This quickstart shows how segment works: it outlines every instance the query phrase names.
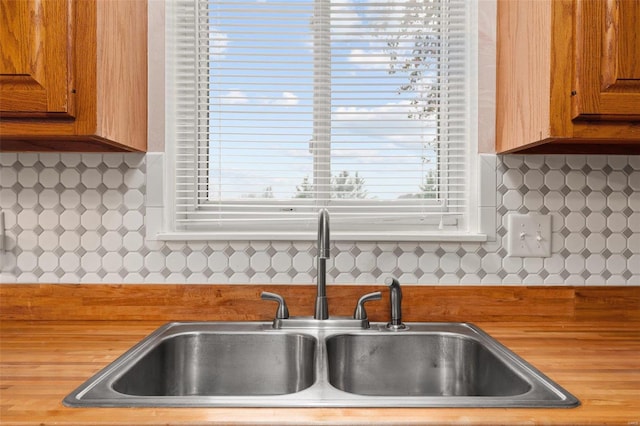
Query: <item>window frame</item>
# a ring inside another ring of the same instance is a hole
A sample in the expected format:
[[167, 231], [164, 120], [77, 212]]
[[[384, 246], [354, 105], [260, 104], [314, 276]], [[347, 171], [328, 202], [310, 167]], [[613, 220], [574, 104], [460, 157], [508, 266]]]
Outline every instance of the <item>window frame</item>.
[[[467, 147], [468, 175], [467, 187], [470, 198], [465, 216], [469, 222], [464, 231], [450, 230], [453, 221], [444, 215], [427, 221], [427, 227], [417, 231], [415, 221], [389, 231], [372, 231], [363, 226], [359, 229], [337, 230], [332, 229], [335, 238], [355, 240], [404, 241], [484, 241], [488, 238], [480, 229], [479, 189], [483, 187], [477, 177], [479, 156], [477, 155], [478, 137], [477, 125], [478, 113], [477, 102], [467, 103], [467, 115], [470, 119], [470, 143]], [[194, 226], [188, 229], [176, 226], [175, 191], [175, 142], [171, 137], [175, 124], [172, 120], [171, 102], [166, 102], [165, 124], [166, 128], [166, 164], [165, 183], [167, 199], [172, 201], [166, 206], [164, 220], [166, 226], [164, 232], [158, 232], [158, 237], [167, 240], [227, 240], [232, 239], [265, 240], [283, 239], [290, 240], [311, 240], [315, 238], [315, 223], [307, 224], [294, 231], [287, 225], [281, 228], [264, 231], [264, 226], [248, 226], [211, 229], [207, 227]], [[299, 200], [295, 201], [289, 200], [304, 209], [317, 209], [317, 203]], [[172, 73], [167, 71], [165, 91], [170, 94]], [[221, 206], [202, 205], [202, 209], [209, 210], [214, 214]], [[202, 181], [194, 176], [196, 191], [201, 190]], [[171, 7], [169, 4], [166, 22], [171, 27]], [[477, 3], [471, 14], [471, 19], [477, 22]], [[477, 85], [469, 90], [475, 93], [474, 99], [478, 99], [478, 90]], [[440, 208], [441, 202], [433, 200], [433, 210]], [[472, 57], [470, 66], [477, 68], [477, 58]], [[472, 30], [477, 33], [477, 24], [471, 24]], [[380, 201], [368, 200], [364, 203], [376, 204]], [[471, 37], [472, 42], [477, 43], [477, 37]], [[252, 202], [247, 200], [245, 205], [252, 206]], [[169, 31], [166, 40], [170, 40], [171, 36]], [[279, 209], [276, 202], [273, 209]], [[477, 45], [474, 50], [478, 53]]]

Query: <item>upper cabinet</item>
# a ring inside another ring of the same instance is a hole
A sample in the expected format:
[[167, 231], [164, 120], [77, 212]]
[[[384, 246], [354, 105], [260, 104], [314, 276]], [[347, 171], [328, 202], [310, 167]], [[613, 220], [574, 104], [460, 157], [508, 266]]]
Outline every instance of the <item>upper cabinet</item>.
[[147, 140], [147, 5], [145, 0], [0, 0], [0, 151], [146, 151]]
[[640, 0], [498, 0], [497, 93], [497, 153], [565, 153], [640, 154], [640, 33], [638, 25], [640, 21]]

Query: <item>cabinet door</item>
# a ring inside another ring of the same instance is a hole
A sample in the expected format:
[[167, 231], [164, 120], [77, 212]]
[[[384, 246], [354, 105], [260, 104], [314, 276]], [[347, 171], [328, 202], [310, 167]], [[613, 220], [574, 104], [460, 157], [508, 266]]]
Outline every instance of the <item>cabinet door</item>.
[[614, 120], [640, 120], [640, 0], [577, 0], [576, 7], [576, 87], [574, 99], [574, 118]]
[[0, 0], [0, 115], [4, 117], [31, 117], [72, 116], [72, 105], [70, 105], [71, 63], [69, 47], [71, 26], [70, 24], [71, 8], [69, 0]]

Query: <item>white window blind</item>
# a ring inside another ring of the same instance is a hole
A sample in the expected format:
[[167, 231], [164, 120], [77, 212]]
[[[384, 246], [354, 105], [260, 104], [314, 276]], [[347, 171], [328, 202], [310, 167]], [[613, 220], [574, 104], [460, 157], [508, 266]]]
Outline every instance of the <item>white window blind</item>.
[[314, 230], [318, 208], [329, 208], [333, 231], [352, 233], [402, 232], [407, 233], [469, 232], [470, 156], [474, 125], [470, 111], [474, 96], [476, 73], [473, 60], [472, 1], [460, 0], [178, 0], [170, 3], [167, 16], [172, 21], [168, 44], [167, 93], [170, 99], [168, 132], [174, 143], [175, 229], [179, 231], [216, 232], [293, 232]]

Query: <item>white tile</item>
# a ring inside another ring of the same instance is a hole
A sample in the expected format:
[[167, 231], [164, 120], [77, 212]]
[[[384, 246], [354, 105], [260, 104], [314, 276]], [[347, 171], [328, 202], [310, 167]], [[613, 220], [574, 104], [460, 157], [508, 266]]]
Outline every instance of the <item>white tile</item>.
[[583, 167], [586, 163], [587, 159], [587, 157], [583, 155], [569, 155], [565, 157], [566, 164], [573, 169], [579, 169]]
[[607, 183], [607, 177], [602, 171], [598, 170], [592, 170], [586, 177], [586, 185], [593, 191], [602, 191], [606, 187]]
[[440, 260], [440, 268], [446, 273], [454, 274], [460, 267], [460, 258], [457, 254], [453, 253], [446, 253]]
[[606, 266], [606, 260], [603, 255], [598, 254], [594, 254], [586, 258], [585, 266], [587, 271], [592, 274], [599, 274], [603, 272]]
[[86, 190], [81, 196], [81, 204], [88, 210], [92, 210], [96, 208], [101, 205], [101, 195], [95, 190]]
[[[248, 268], [250, 264], [248, 255], [242, 251], [235, 251], [229, 258], [229, 267], [234, 271], [244, 272]], [[281, 253], [277, 253], [272, 260], [272, 266], [282, 272], [288, 270], [290, 266], [290, 257], [286, 254]], [[287, 266], [287, 257], [289, 263]]]
[[193, 272], [202, 272], [207, 266], [207, 256], [200, 252], [192, 252], [187, 257], [187, 268]]
[[565, 238], [564, 247], [572, 253], [577, 254], [581, 252], [586, 247], [586, 243], [585, 238], [581, 233], [572, 233]]
[[627, 246], [627, 239], [621, 234], [613, 234], [607, 238], [606, 243], [606, 248], [613, 253], [621, 253], [626, 250]]
[[83, 227], [87, 230], [94, 230], [98, 229], [101, 225], [102, 217], [97, 211], [93, 210], [87, 210], [80, 216], [80, 222]]
[[102, 202], [107, 209], [118, 209], [123, 203], [123, 195], [116, 190], [110, 189], [104, 193], [102, 198]]
[[39, 247], [46, 251], [53, 251], [58, 245], [59, 240], [58, 235], [51, 230], [44, 230], [38, 237], [38, 243]]
[[73, 209], [77, 207], [81, 204], [81, 197], [79, 193], [74, 190], [64, 190], [60, 195], [60, 203], [64, 208], [69, 209]]
[[586, 225], [586, 220], [584, 216], [580, 213], [576, 212], [572, 212], [567, 215], [565, 222], [565, 226], [572, 232], [580, 232]]
[[[269, 255], [264, 251], [258, 251], [252, 255], [250, 259], [250, 266], [254, 271], [259, 272], [265, 272], [270, 268], [271, 264], [271, 259]], [[302, 255], [300, 252], [296, 257]], [[305, 257], [309, 258], [308, 256]], [[294, 262], [295, 265], [295, 259]]]
[[565, 176], [558, 170], [551, 170], [545, 174], [544, 181], [545, 185], [552, 191], [561, 189], [564, 185], [565, 181]]
[[309, 253], [302, 252], [297, 254], [293, 257], [292, 264], [293, 268], [300, 273], [301, 272], [306, 272], [313, 268], [314, 264], [314, 260]]
[[124, 161], [124, 159], [123, 154], [117, 153], [106, 153], [102, 155], [102, 160], [108, 167], [112, 168], [116, 168], [120, 166]]
[[62, 269], [67, 272], [75, 272], [80, 266], [80, 257], [74, 253], [67, 252], [63, 254], [60, 258], [59, 264]]
[[82, 184], [87, 188], [94, 189], [98, 187], [102, 182], [102, 176], [98, 170], [92, 168], [88, 168], [82, 172], [80, 179]]
[[128, 271], [132, 272], [139, 271], [144, 265], [144, 258], [141, 253], [134, 252], [130, 252], [125, 255], [123, 259], [123, 267]]
[[531, 211], [536, 212], [540, 210], [543, 206], [543, 196], [540, 192], [534, 191], [530, 191], [524, 195], [523, 202], [524, 206], [528, 208]]
[[544, 204], [551, 212], [556, 212], [563, 208], [565, 204], [565, 198], [560, 192], [556, 191], [551, 191], [544, 196]]
[[33, 188], [38, 181], [38, 174], [35, 169], [28, 168], [24, 168], [18, 172], [18, 183], [26, 188]]
[[65, 169], [60, 175], [60, 182], [67, 188], [75, 188], [80, 182], [80, 174], [77, 170], [71, 169]]
[[387, 251], [380, 254], [377, 259], [377, 266], [380, 270], [385, 272], [389, 272], [393, 270], [397, 267], [397, 257], [392, 253]]
[[14, 185], [18, 180], [18, 175], [16, 171], [11, 167], [2, 167], [0, 170], [0, 185], [6, 187], [10, 187]]
[[67, 210], [62, 212], [60, 216], [60, 225], [64, 228], [68, 230], [73, 230], [77, 228], [81, 222], [81, 218], [79, 213], [74, 210]]
[[599, 233], [601, 231], [593, 231], [592, 229], [592, 233], [587, 236], [586, 241], [586, 248], [592, 253], [599, 253], [606, 248], [606, 239], [603, 235]]
[[504, 173], [502, 182], [507, 188], [512, 189], [516, 189], [523, 185], [524, 178], [521, 172], [517, 169], [509, 169]]
[[59, 242], [59, 246], [66, 251], [73, 251], [80, 247], [80, 236], [73, 231], [65, 231], [60, 235]]
[[607, 224], [607, 220], [603, 213], [591, 213], [586, 219], [586, 226], [590, 232], [595, 233], [602, 232], [606, 228]]
[[626, 269], [627, 260], [620, 254], [613, 254], [608, 257], [606, 262], [606, 266], [607, 270], [613, 274], [622, 274]]
[[68, 167], [75, 167], [81, 163], [82, 161], [82, 155], [79, 153], [63, 153], [61, 154], [60, 155], [60, 161]]
[[16, 241], [16, 246], [21, 248], [24, 252], [29, 252], [35, 249], [38, 245], [38, 237], [34, 231], [30, 230], [25, 230], [19, 234]]
[[565, 204], [570, 210], [574, 211], [578, 211], [582, 209], [586, 206], [586, 198], [581, 192], [577, 191], [571, 191], [565, 198]]
[[[292, 260], [290, 255], [285, 252], [278, 252], [271, 258], [271, 266], [277, 273], [286, 273], [292, 266]], [[229, 266], [235, 271], [245, 271], [248, 267], [248, 259], [246, 253], [234, 253], [229, 260]], [[329, 269], [332, 260], [327, 260], [327, 269]]]
[[523, 258], [523, 269], [530, 274], [536, 274], [541, 271], [544, 267], [544, 258]]
[[123, 236], [123, 246], [126, 250], [131, 251], [138, 251], [142, 249], [144, 245], [144, 240], [143, 236], [139, 233], [133, 232], [129, 232]]
[[87, 167], [92, 167], [94, 168], [98, 166], [102, 161], [102, 154], [96, 153], [83, 153], [82, 156], [82, 163]]
[[32, 210], [22, 210], [17, 216], [17, 222], [20, 227], [24, 229], [31, 229], [35, 228], [38, 224], [38, 215]]
[[31, 271], [37, 267], [38, 263], [38, 258], [35, 254], [31, 252], [26, 251], [17, 256], [16, 264], [19, 269], [23, 271]]
[[[47, 251], [38, 257], [38, 267], [40, 268], [45, 272], [51, 272], [55, 270], [58, 266], [59, 258], [53, 253]], [[42, 276], [41, 279], [45, 279]]]
[[118, 211], [114, 210], [110, 210], [105, 212], [102, 216], [101, 220], [102, 226], [104, 226], [106, 230], [114, 231], [118, 230], [123, 224], [123, 217]]
[[474, 253], [467, 253], [461, 258], [460, 265], [461, 269], [468, 274], [475, 274], [481, 267], [481, 257]]
[[496, 253], [490, 253], [486, 255], [481, 259], [481, 265], [483, 270], [489, 274], [496, 274], [502, 267], [502, 258]]
[[31, 209], [37, 204], [38, 200], [38, 195], [33, 189], [25, 188], [18, 194], [17, 201], [20, 206], [25, 209]]
[[622, 232], [626, 228], [627, 222], [627, 218], [621, 213], [615, 212], [607, 217], [607, 226], [612, 232], [617, 233]]
[[186, 265], [186, 258], [181, 252], [173, 251], [167, 256], [165, 262], [166, 262], [166, 266], [171, 272], [175, 273], [182, 272]]
[[411, 272], [415, 271], [418, 267], [418, 258], [415, 254], [411, 253], [404, 253], [399, 256], [398, 261], [398, 267], [401, 271], [406, 272]]
[[122, 172], [118, 169], [108, 169], [103, 175], [103, 183], [107, 188], [116, 189], [123, 184], [123, 176]]
[[583, 272], [585, 268], [585, 259], [581, 255], [575, 254], [571, 254], [566, 258], [565, 263], [565, 268], [569, 273], [574, 274], [579, 274]]
[[544, 259], [544, 266], [545, 270], [551, 274], [558, 274], [564, 269], [565, 263], [565, 259], [561, 255], [557, 254], [553, 254], [552, 257]]
[[[103, 256], [102, 261], [102, 266], [104, 270], [108, 273], [116, 273], [122, 268], [123, 264], [123, 259], [121, 255], [116, 252], [108, 252]], [[109, 279], [105, 277], [105, 282]]]
[[523, 202], [523, 197], [521, 193], [516, 190], [511, 189], [506, 192], [503, 197], [502, 203], [508, 210], [512, 211], [516, 211], [522, 206]]
[[17, 194], [12, 190], [8, 188], [2, 188], [0, 191], [0, 208], [5, 209], [9, 209], [16, 205], [17, 201]]
[[581, 189], [585, 186], [586, 182], [586, 177], [581, 171], [573, 170], [566, 175], [565, 180], [567, 186], [573, 191], [577, 191]]
[[102, 237], [102, 247], [109, 252], [117, 252], [121, 248], [123, 243], [122, 240], [122, 236], [116, 231], [107, 231]]
[[629, 201], [627, 196], [622, 193], [618, 193], [614, 192], [607, 197], [607, 205], [611, 210], [616, 211], [621, 211], [627, 207]]
[[88, 251], [96, 251], [102, 245], [100, 233], [99, 235], [97, 231], [87, 231], [80, 237], [81, 243], [81, 247]]
[[624, 168], [628, 163], [629, 162], [629, 158], [627, 156], [623, 156], [611, 155], [607, 157], [607, 164], [612, 168], [615, 170], [620, 170]]
[[[159, 272], [165, 267], [165, 263], [166, 259], [160, 252], [151, 252], [145, 256], [144, 263], [145, 268], [152, 272]], [[163, 282], [163, 279], [161, 279], [157, 282]]]

